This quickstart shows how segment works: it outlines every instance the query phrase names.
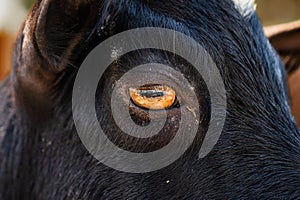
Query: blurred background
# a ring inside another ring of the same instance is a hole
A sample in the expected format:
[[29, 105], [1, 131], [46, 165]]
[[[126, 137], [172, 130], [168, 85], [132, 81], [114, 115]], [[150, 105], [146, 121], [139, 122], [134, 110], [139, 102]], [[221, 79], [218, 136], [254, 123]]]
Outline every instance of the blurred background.
[[[2, 80], [9, 72], [11, 68], [11, 60], [12, 46], [20, 25], [25, 17], [32, 4], [34, 0], [0, 0], [0, 80]], [[264, 26], [266, 26], [298, 20], [300, 20], [300, 0], [256, 0], [258, 14], [261, 19]]]
[[257, 8], [257, 12], [264, 26], [267, 26], [277, 24], [284, 23], [296, 20], [300, 20], [300, 0], [256, 0]]
[[33, 0], [0, 0], [0, 81], [4, 79], [11, 70], [12, 62], [11, 56], [12, 54], [12, 47], [19, 28], [21, 24], [26, 16], [28, 11], [33, 3]]

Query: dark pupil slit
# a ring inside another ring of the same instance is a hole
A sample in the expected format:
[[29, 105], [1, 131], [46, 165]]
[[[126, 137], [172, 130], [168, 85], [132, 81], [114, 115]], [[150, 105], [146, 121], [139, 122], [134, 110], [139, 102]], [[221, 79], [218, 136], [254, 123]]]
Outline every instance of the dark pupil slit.
[[161, 97], [165, 96], [165, 92], [163, 91], [161, 90], [163, 90], [163, 86], [159, 84], [147, 84], [149, 85], [145, 85], [137, 89], [139, 90], [139, 94], [143, 97], [150, 98], [154, 98]]
[[139, 91], [139, 93], [142, 97], [153, 98], [162, 97], [166, 94], [165, 93], [161, 91], [149, 90], [143, 90]]

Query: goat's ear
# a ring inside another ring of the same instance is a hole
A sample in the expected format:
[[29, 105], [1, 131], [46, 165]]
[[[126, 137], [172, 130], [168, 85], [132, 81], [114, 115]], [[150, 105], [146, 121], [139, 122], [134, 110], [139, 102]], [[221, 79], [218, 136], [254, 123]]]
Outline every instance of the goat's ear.
[[95, 22], [96, 17], [99, 16], [100, 2], [102, 1], [92, 0], [66, 0], [62, 1], [58, 0], [43, 0], [40, 6], [35, 33], [36, 41], [40, 51], [47, 59], [57, 67], [62, 67], [68, 63], [71, 55], [74, 53], [73, 51], [91, 29]]
[[300, 21], [284, 24], [268, 27], [265, 28], [265, 32], [271, 43], [282, 59], [285, 65], [286, 70], [288, 77], [288, 82], [291, 104], [292, 112], [296, 119], [300, 129], [300, 92], [299, 94], [300, 88]]
[[101, 8], [102, 1], [96, 0], [41, 0], [36, 2], [31, 13], [27, 18], [23, 32], [24, 36], [24, 41], [27, 41], [32, 44], [35, 44], [34, 48], [47, 63], [55, 68], [60, 69], [69, 63], [71, 58], [70, 57], [74, 55], [74, 51], [80, 44], [95, 24]]
[[[85, 48], [84, 41], [93, 29], [102, 10], [103, 0], [36, 0], [36, 1], [24, 24], [16, 42], [14, 54], [14, 65], [13, 76], [15, 81], [14, 84], [17, 91], [15, 95], [23, 100], [19, 102], [30, 104], [33, 111], [45, 106], [45, 102], [52, 103], [48, 96], [53, 93], [54, 89], [58, 85], [58, 81], [64, 81], [63, 75], [68, 72], [68, 69], [74, 69], [66, 66], [73, 66], [80, 55], [79, 54]], [[75, 66], [79, 65], [77, 61]], [[68, 87], [63, 84], [59, 85]]]

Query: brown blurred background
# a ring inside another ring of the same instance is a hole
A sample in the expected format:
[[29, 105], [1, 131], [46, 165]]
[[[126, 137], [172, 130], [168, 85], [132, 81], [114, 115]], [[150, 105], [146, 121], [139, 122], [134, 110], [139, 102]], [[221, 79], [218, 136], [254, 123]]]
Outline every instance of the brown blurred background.
[[19, 28], [26, 15], [34, 0], [0, 0], [0, 7], [0, 81], [7, 76], [11, 69], [12, 63], [11, 54], [12, 56], [12, 47]]
[[264, 26], [272, 25], [282, 23], [284, 23], [296, 20], [300, 20], [300, 0], [256, 0], [257, 8], [257, 12], [260, 17], [262, 21]]

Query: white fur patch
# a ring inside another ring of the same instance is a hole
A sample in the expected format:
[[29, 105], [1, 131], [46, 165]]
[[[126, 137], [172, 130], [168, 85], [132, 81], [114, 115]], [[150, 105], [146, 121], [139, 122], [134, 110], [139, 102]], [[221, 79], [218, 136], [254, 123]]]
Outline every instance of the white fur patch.
[[256, 9], [256, 7], [255, 0], [232, 0], [236, 6], [236, 7], [243, 16], [246, 16], [254, 13]]

